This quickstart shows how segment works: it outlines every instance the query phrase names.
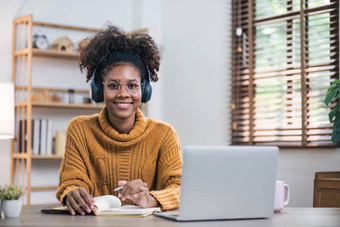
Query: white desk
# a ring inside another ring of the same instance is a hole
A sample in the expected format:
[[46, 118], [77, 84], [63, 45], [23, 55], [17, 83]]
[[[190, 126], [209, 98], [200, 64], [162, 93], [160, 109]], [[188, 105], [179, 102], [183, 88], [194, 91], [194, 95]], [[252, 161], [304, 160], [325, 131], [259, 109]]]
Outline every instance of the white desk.
[[63, 215], [41, 214], [40, 209], [44, 206], [29, 206], [23, 208], [20, 218], [4, 219], [0, 219], [0, 226], [80, 226], [84, 227], [91, 226], [115, 226], [158, 227], [205, 227], [226, 226], [230, 227], [237, 226], [257, 226], [261, 227], [274, 226], [297, 227], [302, 226], [310, 227], [315, 226], [340, 226], [340, 208], [286, 208], [280, 213], [276, 213], [269, 219], [241, 220], [232, 221], [186, 222], [176, 222], [152, 216], [141, 218], [106, 217], [94, 216], [79, 216]]

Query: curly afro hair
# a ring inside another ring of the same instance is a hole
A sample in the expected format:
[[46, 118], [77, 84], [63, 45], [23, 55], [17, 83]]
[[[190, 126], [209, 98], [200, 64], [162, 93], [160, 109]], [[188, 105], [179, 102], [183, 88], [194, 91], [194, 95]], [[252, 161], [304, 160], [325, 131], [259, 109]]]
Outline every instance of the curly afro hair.
[[[159, 71], [160, 61], [160, 55], [158, 47], [150, 36], [144, 33], [135, 33], [130, 36], [125, 35], [123, 31], [117, 27], [109, 24], [107, 29], [96, 34], [91, 38], [84, 39], [84, 41], [89, 43], [79, 49], [80, 55], [80, 62], [79, 64], [81, 72], [86, 71], [87, 77], [87, 82], [91, 79], [94, 71], [99, 61], [101, 62], [96, 71], [96, 76], [98, 72], [102, 76], [111, 69], [111, 68], [125, 62], [110, 62], [110, 54], [117, 53], [133, 53], [141, 59], [148, 68], [150, 73], [150, 79], [154, 82], [158, 81], [157, 71]], [[126, 60], [127, 64], [135, 62], [133, 61]], [[139, 71], [140, 69], [136, 64], [135, 66]], [[141, 72], [141, 76], [145, 74]]]

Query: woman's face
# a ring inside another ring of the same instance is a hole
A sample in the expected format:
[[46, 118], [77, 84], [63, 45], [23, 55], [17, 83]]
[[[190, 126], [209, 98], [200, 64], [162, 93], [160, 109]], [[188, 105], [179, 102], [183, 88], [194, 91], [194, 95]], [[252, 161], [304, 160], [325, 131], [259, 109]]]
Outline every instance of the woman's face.
[[127, 64], [125, 65], [114, 66], [107, 74], [103, 79], [104, 97], [104, 102], [107, 107], [110, 121], [128, 121], [135, 121], [135, 114], [141, 103], [141, 76], [137, 68], [131, 65]]

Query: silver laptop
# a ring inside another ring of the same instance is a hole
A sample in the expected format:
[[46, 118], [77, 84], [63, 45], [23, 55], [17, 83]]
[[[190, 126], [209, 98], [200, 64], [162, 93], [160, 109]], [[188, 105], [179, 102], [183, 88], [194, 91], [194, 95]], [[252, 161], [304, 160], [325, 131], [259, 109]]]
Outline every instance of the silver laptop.
[[180, 206], [178, 210], [158, 213], [154, 215], [178, 221], [218, 220], [231, 219], [242, 219], [267, 218], [273, 215], [275, 186], [277, 167], [278, 151], [278, 147], [262, 146], [187, 146], [182, 149], [183, 161], [183, 168], [180, 201]]

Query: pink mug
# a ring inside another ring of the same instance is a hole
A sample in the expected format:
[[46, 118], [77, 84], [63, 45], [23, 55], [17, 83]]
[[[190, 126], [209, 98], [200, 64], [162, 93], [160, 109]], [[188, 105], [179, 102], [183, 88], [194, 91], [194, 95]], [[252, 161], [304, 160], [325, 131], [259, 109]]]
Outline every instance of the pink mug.
[[284, 206], [288, 205], [290, 197], [290, 189], [288, 185], [283, 182], [285, 181], [276, 181], [275, 193], [274, 206], [274, 211], [276, 212], [280, 212], [284, 207]]

